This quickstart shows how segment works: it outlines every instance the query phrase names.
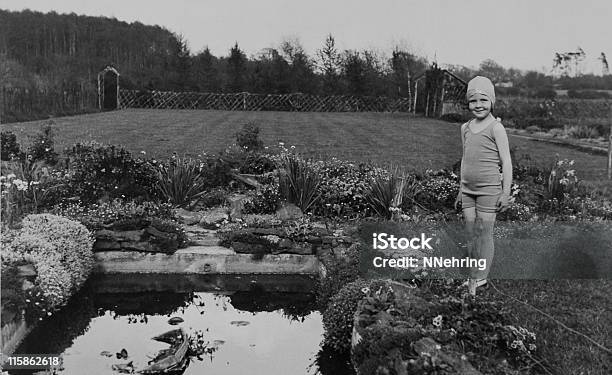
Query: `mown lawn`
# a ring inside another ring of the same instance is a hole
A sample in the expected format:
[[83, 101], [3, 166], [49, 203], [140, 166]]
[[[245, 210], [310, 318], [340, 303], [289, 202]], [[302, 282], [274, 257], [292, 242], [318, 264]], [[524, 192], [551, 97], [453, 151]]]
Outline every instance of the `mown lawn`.
[[[349, 160], [400, 164], [411, 170], [437, 169], [451, 166], [461, 158], [461, 147], [458, 124], [423, 118], [401, 113], [314, 113], [186, 110], [145, 110], [131, 109], [118, 111], [58, 118], [53, 120], [59, 130], [57, 137], [58, 150], [80, 141], [95, 140], [101, 142], [124, 145], [133, 152], [146, 151], [148, 156], [166, 156], [176, 152], [182, 155], [195, 156], [204, 152], [213, 153], [220, 151], [234, 141], [234, 135], [246, 122], [253, 122], [261, 128], [261, 137], [267, 145], [273, 145], [282, 140], [286, 146], [295, 146], [297, 151], [309, 156], [333, 156]], [[517, 146], [517, 155], [528, 154], [541, 165], [551, 165], [557, 153], [562, 158], [574, 159], [579, 177], [602, 186], [606, 173], [606, 157], [556, 145], [537, 142], [510, 136], [511, 146]], [[35, 133], [46, 120], [2, 125], [3, 129], [15, 131], [21, 139], [26, 139], [25, 135]]]

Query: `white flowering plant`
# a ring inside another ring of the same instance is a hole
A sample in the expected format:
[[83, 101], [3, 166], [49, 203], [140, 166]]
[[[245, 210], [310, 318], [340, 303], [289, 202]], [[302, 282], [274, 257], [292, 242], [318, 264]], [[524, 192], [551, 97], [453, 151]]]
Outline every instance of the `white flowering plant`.
[[567, 197], [568, 197], [577, 189], [579, 182], [574, 165], [574, 160], [563, 159], [559, 159], [559, 155], [557, 153], [556, 159], [552, 166], [549, 174], [547, 186], [548, 198], [552, 199], [556, 198], [557, 200], [562, 201]]
[[[82, 224], [59, 216], [48, 214], [28, 215], [23, 221], [21, 229], [17, 232], [10, 242], [3, 245], [3, 261], [14, 261], [19, 258], [30, 261], [34, 264], [37, 274], [35, 285], [41, 292], [49, 312], [65, 304], [70, 296], [83, 284], [91, 272], [94, 263], [92, 248], [94, 240], [92, 235]], [[33, 304], [39, 301], [29, 301]]]
[[0, 196], [2, 211], [2, 223], [13, 224], [26, 214], [38, 212], [51, 206], [58, 201], [60, 196], [64, 195], [67, 185], [67, 180], [62, 172], [53, 169], [44, 161], [33, 161], [33, 159], [2, 161], [2, 174], [0, 178]]

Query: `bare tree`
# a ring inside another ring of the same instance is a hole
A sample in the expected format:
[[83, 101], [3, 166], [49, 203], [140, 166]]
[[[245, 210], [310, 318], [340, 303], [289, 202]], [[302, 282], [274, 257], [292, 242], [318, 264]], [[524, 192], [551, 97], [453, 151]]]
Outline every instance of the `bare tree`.
[[601, 54], [599, 58], [597, 58], [601, 61], [602, 67], [602, 75], [604, 75], [604, 76], [609, 74], [609, 65], [607, 59], [607, 58], [604, 52], [601, 52]]

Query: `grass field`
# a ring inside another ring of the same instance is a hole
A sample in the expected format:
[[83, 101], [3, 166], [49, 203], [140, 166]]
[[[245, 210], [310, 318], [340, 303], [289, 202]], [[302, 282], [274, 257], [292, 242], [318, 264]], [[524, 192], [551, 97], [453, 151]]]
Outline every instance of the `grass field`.
[[[400, 164], [411, 170], [436, 169], [450, 166], [461, 158], [461, 147], [458, 125], [437, 120], [418, 117], [402, 113], [319, 113], [179, 110], [143, 110], [131, 109], [118, 111], [58, 118], [53, 120], [59, 130], [56, 142], [60, 150], [79, 141], [94, 140], [107, 143], [121, 144], [134, 152], [146, 151], [148, 156], [168, 156], [173, 152], [193, 156], [206, 152], [213, 153], [220, 151], [234, 141], [234, 135], [244, 123], [253, 122], [261, 128], [261, 137], [268, 146], [283, 140], [287, 146], [294, 145], [297, 151], [309, 156], [332, 156], [355, 161], [372, 161], [383, 164], [391, 162]], [[562, 158], [575, 159], [578, 176], [601, 186], [606, 174], [606, 157], [562, 146], [533, 141], [510, 136], [510, 144], [517, 147], [517, 155], [528, 154], [541, 165], [551, 165], [557, 153]], [[20, 139], [26, 139], [26, 135], [35, 133], [47, 120], [2, 125], [2, 129], [15, 131]]]

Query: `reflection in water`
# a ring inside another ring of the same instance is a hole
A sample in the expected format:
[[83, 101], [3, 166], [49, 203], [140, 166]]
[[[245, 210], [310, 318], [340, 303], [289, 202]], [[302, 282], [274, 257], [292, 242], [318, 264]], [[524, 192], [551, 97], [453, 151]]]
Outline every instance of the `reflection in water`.
[[[325, 351], [319, 352], [323, 331], [320, 312], [315, 311], [315, 296], [307, 291], [313, 291], [314, 280], [287, 276], [237, 277], [206, 276], [202, 281], [189, 275], [189, 280], [173, 279], [161, 285], [155, 275], [129, 276], [129, 280], [97, 278], [88, 282], [82, 291], [73, 297], [65, 308], [39, 325], [26, 339], [16, 353], [62, 353], [64, 364], [63, 374], [119, 374], [112, 366], [130, 364], [136, 371], [145, 368], [153, 357], [169, 346], [150, 338], [178, 327], [190, 334], [192, 347], [189, 367], [184, 370], [184, 374], [348, 374], [352, 372], [345, 358], [335, 362]], [[127, 358], [118, 359], [115, 353], [128, 352]], [[194, 353], [199, 341], [200, 353]], [[146, 285], [150, 285], [153, 291], [146, 291]]]

